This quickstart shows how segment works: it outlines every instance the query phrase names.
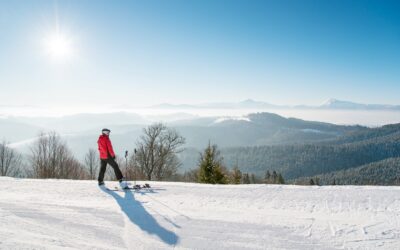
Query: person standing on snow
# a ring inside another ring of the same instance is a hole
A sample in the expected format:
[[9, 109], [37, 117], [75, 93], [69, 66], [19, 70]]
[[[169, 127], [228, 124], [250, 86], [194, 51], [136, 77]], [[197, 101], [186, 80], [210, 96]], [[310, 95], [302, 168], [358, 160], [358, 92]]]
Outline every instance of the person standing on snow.
[[110, 140], [109, 135], [111, 131], [109, 129], [105, 128], [104, 128], [97, 142], [98, 144], [98, 151], [99, 149], [101, 163], [98, 181], [99, 186], [105, 185], [104, 184], [104, 176], [106, 169], [107, 164], [111, 165], [114, 170], [116, 177], [120, 183], [121, 188], [126, 188], [126, 183], [121, 171], [118, 165], [115, 160], [115, 154]]

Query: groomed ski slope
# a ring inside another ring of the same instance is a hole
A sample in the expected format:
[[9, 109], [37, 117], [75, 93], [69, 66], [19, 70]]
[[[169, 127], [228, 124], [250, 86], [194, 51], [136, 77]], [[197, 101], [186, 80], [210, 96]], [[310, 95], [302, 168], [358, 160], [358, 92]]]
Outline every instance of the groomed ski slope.
[[[137, 193], [104, 191], [97, 186], [95, 181], [47, 180], [17, 179], [2, 177], [0, 181], [0, 249], [7, 249], [400, 249], [400, 187], [346, 186], [324, 186], [238, 185], [203, 185], [199, 184], [151, 182], [155, 189], [151, 192], [141, 191]], [[114, 187], [115, 183], [107, 182], [108, 187]]]

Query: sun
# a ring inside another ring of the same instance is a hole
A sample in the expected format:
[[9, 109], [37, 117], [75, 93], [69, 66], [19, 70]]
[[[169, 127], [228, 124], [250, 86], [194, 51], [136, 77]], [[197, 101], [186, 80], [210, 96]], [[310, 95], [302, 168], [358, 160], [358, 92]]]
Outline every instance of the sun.
[[71, 57], [73, 51], [71, 38], [67, 37], [66, 35], [59, 32], [57, 32], [51, 35], [50, 35], [44, 39], [44, 43], [46, 51], [48, 55], [55, 59], [66, 59]]

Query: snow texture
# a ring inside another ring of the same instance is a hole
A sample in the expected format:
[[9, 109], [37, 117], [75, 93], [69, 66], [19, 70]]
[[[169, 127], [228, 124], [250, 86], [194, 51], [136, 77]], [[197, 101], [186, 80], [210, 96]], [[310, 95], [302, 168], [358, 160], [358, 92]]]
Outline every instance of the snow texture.
[[[326, 186], [238, 185], [205, 185], [197, 184], [152, 182], [153, 190], [129, 191], [125, 192], [107, 191], [98, 187], [94, 181], [49, 180], [15, 179], [2, 177], [0, 181], [0, 249], [400, 249], [400, 187], [348, 186]], [[114, 187], [118, 183], [106, 182], [107, 187]]]

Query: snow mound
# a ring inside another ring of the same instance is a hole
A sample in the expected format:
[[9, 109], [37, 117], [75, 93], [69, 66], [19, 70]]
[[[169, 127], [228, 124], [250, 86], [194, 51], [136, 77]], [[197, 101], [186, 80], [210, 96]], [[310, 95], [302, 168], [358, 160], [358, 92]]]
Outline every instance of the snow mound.
[[[197, 184], [152, 182], [153, 189], [136, 192], [123, 192], [107, 191], [99, 188], [94, 181], [50, 180], [15, 179], [2, 177], [0, 181], [0, 249], [191, 249], [400, 249], [400, 187], [342, 186], [328, 186], [324, 187], [310, 186], [253, 185], [205, 185]], [[116, 183], [108, 181], [107, 186], [114, 187]]]

